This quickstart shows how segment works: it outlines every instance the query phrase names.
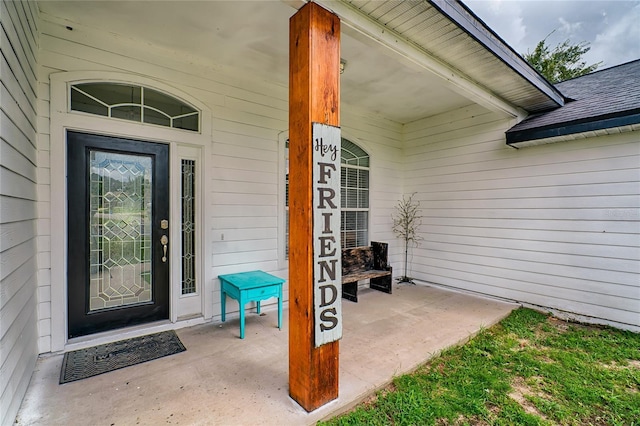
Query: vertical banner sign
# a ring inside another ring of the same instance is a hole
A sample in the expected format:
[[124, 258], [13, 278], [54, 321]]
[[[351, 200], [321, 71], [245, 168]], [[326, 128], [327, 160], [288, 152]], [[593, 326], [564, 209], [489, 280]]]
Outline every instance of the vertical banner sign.
[[339, 127], [313, 123], [312, 133], [313, 155], [313, 230], [314, 252], [314, 299], [315, 343], [316, 347], [338, 340], [342, 337], [341, 284], [341, 236], [340, 232], [341, 210], [340, 190], [341, 174], [340, 163], [341, 135]]

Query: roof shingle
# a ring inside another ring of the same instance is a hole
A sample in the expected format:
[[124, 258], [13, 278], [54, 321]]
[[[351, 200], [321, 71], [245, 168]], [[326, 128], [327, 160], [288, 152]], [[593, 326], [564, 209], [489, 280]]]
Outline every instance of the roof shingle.
[[595, 72], [556, 84], [556, 88], [568, 99], [564, 106], [550, 111], [530, 116], [507, 131], [507, 143], [514, 143], [581, 132], [587, 130], [594, 130], [622, 125], [640, 123], [640, 59]]

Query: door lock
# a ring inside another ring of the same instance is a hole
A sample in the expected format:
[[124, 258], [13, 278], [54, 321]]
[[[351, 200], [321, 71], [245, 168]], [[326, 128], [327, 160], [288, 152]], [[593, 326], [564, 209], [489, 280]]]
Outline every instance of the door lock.
[[160, 241], [163, 246], [163, 253], [162, 262], [167, 262], [167, 251], [168, 239], [167, 235], [162, 235], [160, 239]]

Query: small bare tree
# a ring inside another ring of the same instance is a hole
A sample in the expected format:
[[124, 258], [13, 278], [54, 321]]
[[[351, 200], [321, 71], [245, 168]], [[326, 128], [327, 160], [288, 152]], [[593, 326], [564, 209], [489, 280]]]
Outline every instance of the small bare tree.
[[420, 206], [420, 202], [413, 199], [415, 192], [407, 197], [403, 195], [402, 200], [399, 201], [395, 208], [395, 212], [392, 216], [393, 224], [393, 231], [395, 235], [405, 241], [405, 251], [404, 276], [397, 279], [401, 283], [413, 283], [412, 279], [407, 275], [408, 253], [409, 243], [413, 244], [417, 247], [422, 239], [418, 234], [418, 229], [421, 224]]

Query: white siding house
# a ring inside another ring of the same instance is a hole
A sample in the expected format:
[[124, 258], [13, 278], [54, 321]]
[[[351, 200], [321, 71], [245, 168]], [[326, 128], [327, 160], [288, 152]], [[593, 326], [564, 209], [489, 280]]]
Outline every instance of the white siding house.
[[37, 246], [47, 243], [41, 232], [44, 225], [38, 222], [39, 205], [47, 196], [37, 184], [42, 173], [39, 167], [47, 159], [39, 153], [36, 133], [39, 107], [37, 69], [38, 47], [38, 13], [35, 4], [18, 2], [2, 2], [0, 12], [2, 17], [1, 28], [2, 74], [0, 117], [0, 260], [0, 424], [11, 424], [25, 392], [39, 352], [37, 322], [41, 313], [37, 301], [47, 296], [38, 294], [38, 266], [41, 262], [37, 255]]
[[[125, 337], [220, 320], [220, 274], [259, 269], [287, 279], [285, 183], [289, 91], [287, 77], [288, 20], [304, 2], [158, 2], [149, 8], [147, 3], [1, 1], [2, 42], [0, 168], [0, 424], [12, 424], [39, 354], [57, 353]], [[562, 89], [551, 86], [460, 3], [449, 1], [344, 1], [317, 1], [336, 12], [342, 21], [342, 135], [370, 156], [367, 240], [390, 242], [391, 262], [398, 276], [403, 268], [403, 243], [393, 236], [391, 215], [402, 195], [415, 193], [422, 206], [421, 244], [411, 250], [409, 274], [421, 285], [438, 285], [518, 302], [579, 319], [640, 331], [640, 121], [609, 126], [616, 131], [584, 131], [520, 149], [507, 145], [505, 133], [532, 114], [565, 108]], [[193, 201], [195, 291], [185, 292], [181, 267], [172, 267], [168, 277], [168, 315], [161, 320], [76, 336], [70, 332], [70, 245], [77, 231], [70, 216], [68, 171], [76, 165], [67, 153], [69, 132], [169, 146], [167, 178], [170, 265], [182, 265], [186, 244], [182, 240], [184, 186], [181, 179], [184, 162], [195, 165]], [[138, 122], [130, 117], [111, 117], [72, 109], [72, 87], [90, 83], [158, 93], [199, 114], [196, 130]]]

